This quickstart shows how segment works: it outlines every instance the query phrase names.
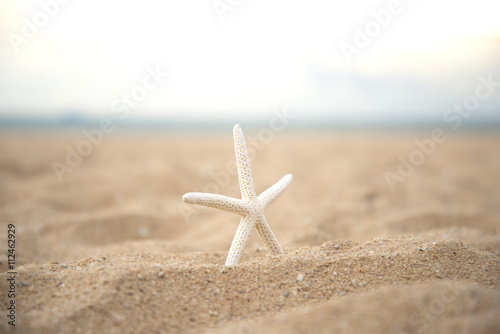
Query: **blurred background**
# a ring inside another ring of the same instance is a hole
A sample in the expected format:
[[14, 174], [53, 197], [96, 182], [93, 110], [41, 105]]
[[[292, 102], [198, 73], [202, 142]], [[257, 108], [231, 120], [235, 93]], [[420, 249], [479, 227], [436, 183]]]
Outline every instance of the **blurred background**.
[[[0, 1], [0, 221], [17, 223], [22, 241], [19, 262], [74, 260], [107, 252], [227, 252], [239, 220], [235, 215], [182, 203], [182, 194], [196, 190], [240, 197], [237, 176], [229, 166], [234, 159], [231, 127], [240, 122], [246, 135], [257, 192], [263, 191], [289, 172], [295, 176], [292, 186], [265, 214], [284, 249], [317, 245], [330, 240], [357, 240], [406, 235], [423, 238], [459, 240], [500, 255], [500, 178], [500, 23], [496, 0], [452, 1], [296, 1], [216, 0], [194, 1], [66, 1], [60, 0]], [[258, 236], [252, 237], [248, 248], [263, 248]]]
[[[495, 0], [455, 1], [450, 0], [430, 1], [362, 1], [350, 2], [313, 0], [308, 2], [223, 0], [187, 1], [64, 1], [60, 0], [16, 1], [0, 0], [0, 125], [76, 125], [111, 116], [114, 123], [125, 126], [204, 127], [240, 123], [267, 124], [274, 108], [286, 106], [298, 116], [292, 127], [324, 126], [343, 129], [355, 127], [418, 127], [442, 124], [445, 111], [474, 92], [480, 77], [493, 76], [493, 81], [500, 82], [500, 22], [497, 16], [498, 5]], [[481, 101], [473, 116], [463, 123], [464, 127], [500, 125], [500, 94], [497, 86], [491, 97]], [[158, 81], [145, 79], [150, 70], [162, 73]]]

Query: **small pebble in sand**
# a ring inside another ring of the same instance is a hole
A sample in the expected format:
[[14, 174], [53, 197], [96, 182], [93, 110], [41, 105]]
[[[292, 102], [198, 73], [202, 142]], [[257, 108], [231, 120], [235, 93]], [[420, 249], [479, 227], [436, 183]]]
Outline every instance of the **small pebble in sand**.
[[304, 277], [304, 275], [299, 273], [297, 277], [297, 281], [303, 281]]
[[61, 265], [60, 263], [60, 267], [64, 269], [68, 268], [68, 265], [64, 263], [62, 263]]

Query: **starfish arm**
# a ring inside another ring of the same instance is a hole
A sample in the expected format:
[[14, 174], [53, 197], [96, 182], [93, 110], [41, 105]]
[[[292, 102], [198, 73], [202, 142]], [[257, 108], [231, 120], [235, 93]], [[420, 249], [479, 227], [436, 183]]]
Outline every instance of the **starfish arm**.
[[246, 246], [251, 235], [252, 231], [255, 226], [256, 221], [254, 217], [248, 216], [244, 216], [241, 220], [236, 232], [235, 236], [232, 242], [225, 265], [227, 266], [236, 265], [240, 262], [243, 252]]
[[292, 174], [288, 174], [272, 186], [259, 195], [258, 198], [259, 202], [263, 205], [264, 209], [266, 208], [278, 198], [288, 187], [290, 185], [293, 178]]
[[256, 197], [253, 181], [250, 162], [243, 132], [240, 125], [238, 123], [233, 129], [234, 143], [238, 177], [243, 200], [255, 199]]
[[215, 208], [234, 213], [241, 215], [245, 215], [249, 212], [247, 206], [241, 199], [237, 199], [221, 195], [215, 194], [205, 193], [194, 192], [183, 195], [183, 201], [190, 204], [195, 204]]
[[270, 228], [264, 215], [262, 215], [259, 219], [256, 224], [256, 228], [261, 238], [273, 256], [274, 255], [278, 255], [283, 254], [283, 251], [275, 236]]

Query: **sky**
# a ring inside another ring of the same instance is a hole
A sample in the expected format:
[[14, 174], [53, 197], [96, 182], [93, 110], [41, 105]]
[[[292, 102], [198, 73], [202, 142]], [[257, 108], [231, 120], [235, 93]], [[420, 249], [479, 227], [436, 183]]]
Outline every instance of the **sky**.
[[[266, 118], [274, 108], [286, 108], [307, 118], [400, 120], [405, 119], [438, 119], [449, 108], [473, 95], [481, 80], [500, 82], [500, 5], [494, 0], [463, 0], [309, 1], [215, 0], [192, 1], [44, 0], [32, 1], [0, 0], [0, 116], [57, 117], [66, 113], [81, 113], [90, 117], [100, 117], [110, 113], [126, 113], [131, 119], [188, 118]], [[481, 99], [477, 111], [478, 119], [500, 119], [500, 85], [487, 98]]]

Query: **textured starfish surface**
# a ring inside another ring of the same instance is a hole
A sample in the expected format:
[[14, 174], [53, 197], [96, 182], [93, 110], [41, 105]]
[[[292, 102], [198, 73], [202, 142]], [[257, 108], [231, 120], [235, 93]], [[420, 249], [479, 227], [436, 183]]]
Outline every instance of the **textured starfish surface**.
[[283, 254], [283, 251], [266, 220], [264, 213], [265, 209], [278, 198], [291, 183], [293, 176], [289, 174], [285, 176], [275, 184], [257, 196], [254, 187], [249, 158], [245, 140], [241, 127], [238, 123], [233, 130], [235, 152], [240, 190], [241, 188], [242, 199], [238, 199], [216, 194], [202, 193], [188, 193], [183, 196], [184, 202], [194, 204], [217, 208], [226, 211], [238, 214], [242, 217], [231, 245], [225, 265], [228, 266], [238, 264], [252, 232], [255, 227], [261, 238], [272, 254], [275, 255]]

